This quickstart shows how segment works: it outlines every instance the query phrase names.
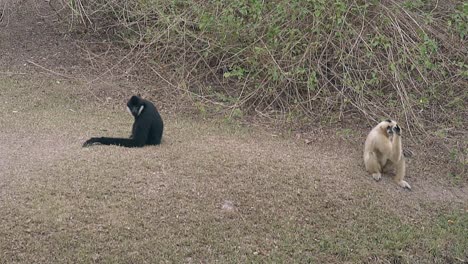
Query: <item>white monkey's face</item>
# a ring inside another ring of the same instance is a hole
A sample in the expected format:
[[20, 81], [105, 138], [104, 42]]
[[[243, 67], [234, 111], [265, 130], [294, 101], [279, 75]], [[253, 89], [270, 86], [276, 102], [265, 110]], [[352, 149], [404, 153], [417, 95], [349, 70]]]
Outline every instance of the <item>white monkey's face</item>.
[[379, 123], [378, 127], [380, 127], [384, 132], [385, 130], [388, 136], [392, 136], [394, 131], [393, 130], [393, 126], [394, 128], [397, 124], [397, 122], [389, 119], [390, 120], [386, 120]]
[[388, 126], [386, 130], [388, 135], [393, 135], [393, 126]]

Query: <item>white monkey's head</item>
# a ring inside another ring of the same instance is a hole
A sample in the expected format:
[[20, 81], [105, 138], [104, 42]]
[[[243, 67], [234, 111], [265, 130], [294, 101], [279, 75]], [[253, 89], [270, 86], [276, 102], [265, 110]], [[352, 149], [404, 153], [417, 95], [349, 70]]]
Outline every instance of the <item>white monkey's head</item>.
[[381, 131], [383, 133], [389, 136], [393, 135], [395, 126], [396, 127], [398, 127], [398, 132], [399, 130], [399, 128], [397, 122], [393, 120], [387, 119], [387, 120], [380, 122], [377, 126]]

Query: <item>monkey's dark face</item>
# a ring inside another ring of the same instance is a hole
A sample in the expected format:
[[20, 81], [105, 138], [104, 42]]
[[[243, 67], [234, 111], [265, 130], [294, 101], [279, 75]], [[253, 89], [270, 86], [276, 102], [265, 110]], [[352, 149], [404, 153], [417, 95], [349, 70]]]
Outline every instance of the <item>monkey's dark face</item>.
[[386, 127], [386, 131], [388, 136], [391, 136], [395, 134], [397, 135], [401, 135], [401, 129], [398, 124], [394, 124], [396, 125], [389, 125]]
[[127, 109], [130, 114], [131, 114], [135, 117], [139, 116], [143, 110], [144, 109], [144, 105], [139, 106], [141, 107], [135, 106], [127, 106]]
[[387, 136], [391, 137], [394, 133], [395, 132], [393, 128], [397, 125], [397, 122], [390, 119], [388, 119], [379, 123], [379, 126], [381, 130], [386, 132]]
[[132, 98], [128, 101], [127, 105], [127, 109], [129, 113], [133, 115], [135, 118], [139, 116], [142, 112], [144, 109], [144, 105], [140, 99], [136, 96], [132, 96]]
[[389, 125], [390, 126], [387, 126], [386, 130], [388, 135], [393, 135], [394, 130], [393, 132], [393, 126]]

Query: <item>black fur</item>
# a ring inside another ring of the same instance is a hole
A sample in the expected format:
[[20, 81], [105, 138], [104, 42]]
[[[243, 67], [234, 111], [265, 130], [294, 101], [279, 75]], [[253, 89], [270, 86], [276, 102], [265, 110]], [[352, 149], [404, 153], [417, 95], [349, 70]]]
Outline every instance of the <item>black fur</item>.
[[[137, 96], [132, 96], [128, 102], [127, 105], [131, 113], [135, 118], [132, 128], [132, 135], [128, 138], [93, 137], [86, 141], [82, 146], [85, 147], [95, 144], [116, 145], [127, 147], [142, 147], [146, 145], [159, 145], [161, 142], [163, 131], [163, 122], [161, 117], [154, 104]], [[140, 106], [144, 106], [143, 111], [139, 114]]]
[[388, 119], [384, 121], [387, 121], [385, 122], [392, 123], [392, 120]]

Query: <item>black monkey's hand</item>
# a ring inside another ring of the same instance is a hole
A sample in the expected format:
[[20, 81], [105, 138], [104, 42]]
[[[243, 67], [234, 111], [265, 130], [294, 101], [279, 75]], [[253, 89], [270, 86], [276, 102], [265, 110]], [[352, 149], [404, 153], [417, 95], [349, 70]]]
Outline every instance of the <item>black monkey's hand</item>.
[[393, 130], [399, 137], [401, 134], [401, 128], [397, 125], [396, 124], [393, 128]]
[[96, 144], [100, 144], [97, 142], [98, 138], [91, 138], [85, 142], [84, 143], [82, 146], [83, 147], [88, 147]]

